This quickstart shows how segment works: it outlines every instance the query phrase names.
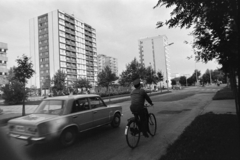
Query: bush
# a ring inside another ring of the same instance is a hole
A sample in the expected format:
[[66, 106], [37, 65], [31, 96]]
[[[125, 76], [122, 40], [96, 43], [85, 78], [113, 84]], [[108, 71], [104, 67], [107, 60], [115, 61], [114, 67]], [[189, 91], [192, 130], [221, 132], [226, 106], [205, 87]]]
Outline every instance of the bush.
[[[7, 104], [19, 104], [23, 102], [24, 96], [24, 86], [20, 83], [16, 81], [14, 81], [10, 84], [11, 83], [4, 85], [6, 86], [2, 87], [3, 94], [2, 97], [4, 99], [4, 103]], [[25, 100], [26, 100], [28, 96], [25, 96]]]

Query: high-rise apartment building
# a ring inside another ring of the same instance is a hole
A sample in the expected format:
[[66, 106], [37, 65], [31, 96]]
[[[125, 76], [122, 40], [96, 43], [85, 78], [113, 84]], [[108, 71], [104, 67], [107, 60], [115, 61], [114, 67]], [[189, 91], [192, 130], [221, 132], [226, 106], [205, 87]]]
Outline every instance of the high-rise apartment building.
[[53, 77], [59, 69], [63, 71], [67, 74], [67, 83], [70, 84], [78, 78], [87, 78], [93, 86], [95, 85], [97, 80], [97, 55], [96, 34], [96, 30], [88, 24], [78, 19], [73, 15], [71, 15], [59, 10], [53, 11], [31, 19], [29, 24], [30, 26], [30, 52], [32, 60], [36, 73], [30, 81], [30, 85], [34, 85], [41, 88], [45, 87], [45, 83], [48, 79]]
[[8, 58], [7, 55], [8, 46], [7, 43], [4, 43], [0, 42], [0, 85], [5, 84], [6, 82], [5, 76], [6, 76], [8, 72], [7, 65]]
[[102, 71], [107, 65], [111, 70], [111, 71], [117, 75], [118, 77], [118, 63], [117, 59], [109, 56], [107, 56], [103, 54], [99, 54], [98, 57], [98, 73]]
[[169, 54], [168, 50], [168, 46], [169, 46], [167, 37], [164, 35], [158, 35], [160, 36], [150, 37], [144, 38], [139, 40], [139, 49], [140, 59], [140, 63], [146, 67], [149, 66], [151, 66], [155, 72], [161, 71], [163, 75], [164, 80], [162, 82], [165, 88], [169, 87], [172, 84], [170, 83], [171, 77], [169, 61], [169, 57], [168, 54]]

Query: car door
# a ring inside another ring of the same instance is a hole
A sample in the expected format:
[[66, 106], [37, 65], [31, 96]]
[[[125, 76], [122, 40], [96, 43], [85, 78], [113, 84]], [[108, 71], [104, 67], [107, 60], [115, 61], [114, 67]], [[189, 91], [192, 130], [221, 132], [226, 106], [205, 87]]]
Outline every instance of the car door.
[[82, 98], [75, 100], [73, 103], [72, 109], [72, 113], [73, 121], [79, 126], [80, 130], [81, 131], [89, 129], [93, 127], [93, 115], [91, 111], [89, 106], [89, 102], [87, 98]]
[[109, 123], [109, 112], [110, 110], [102, 100], [100, 97], [90, 97], [89, 99], [91, 108], [93, 113], [93, 122], [94, 120], [93, 124], [95, 127], [101, 125]]

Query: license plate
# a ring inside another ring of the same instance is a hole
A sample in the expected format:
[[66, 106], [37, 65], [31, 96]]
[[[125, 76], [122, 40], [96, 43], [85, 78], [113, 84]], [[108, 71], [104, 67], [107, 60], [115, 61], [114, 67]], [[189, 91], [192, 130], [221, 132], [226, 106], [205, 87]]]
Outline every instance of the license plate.
[[19, 131], [24, 132], [25, 130], [24, 126], [16, 126], [16, 130]]
[[128, 127], [127, 125], [125, 128], [125, 135], [127, 135]]

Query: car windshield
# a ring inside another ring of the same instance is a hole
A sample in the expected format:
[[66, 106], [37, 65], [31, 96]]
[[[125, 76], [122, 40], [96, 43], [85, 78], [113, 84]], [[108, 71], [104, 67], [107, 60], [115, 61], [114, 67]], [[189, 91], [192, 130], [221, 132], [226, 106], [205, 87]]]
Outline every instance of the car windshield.
[[63, 114], [63, 110], [64, 100], [45, 100], [41, 102], [39, 106], [38, 106], [34, 112], [34, 114], [48, 114], [57, 115], [61, 115]]

